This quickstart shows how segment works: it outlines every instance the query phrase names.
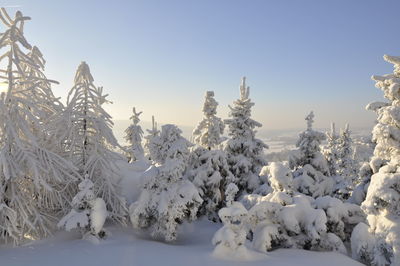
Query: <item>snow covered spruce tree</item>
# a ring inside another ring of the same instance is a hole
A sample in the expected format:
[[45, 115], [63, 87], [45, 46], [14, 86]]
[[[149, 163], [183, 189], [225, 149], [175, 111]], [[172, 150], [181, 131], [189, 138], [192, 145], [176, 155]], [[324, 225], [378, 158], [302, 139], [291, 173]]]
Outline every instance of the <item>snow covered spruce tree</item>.
[[67, 231], [77, 228], [81, 231], [83, 238], [96, 242], [100, 239], [106, 237], [106, 232], [102, 229], [107, 216], [107, 212], [106, 205], [103, 199], [95, 197], [93, 190], [93, 182], [88, 179], [88, 175], [86, 175], [85, 179], [78, 185], [79, 191], [73, 199], [71, 204], [73, 208], [67, 215], [62, 218], [58, 224], [58, 227], [63, 228]]
[[147, 130], [148, 134], [144, 137], [145, 139], [145, 146], [144, 144], [145, 151], [145, 155], [147, 159], [152, 160], [153, 157], [157, 157], [158, 151], [160, 150], [160, 146], [157, 142], [160, 131], [157, 128], [157, 121], [156, 123], [153, 115], [152, 117], [152, 128], [149, 130]]
[[130, 144], [127, 148], [127, 151], [129, 155], [129, 161], [132, 162], [139, 160], [143, 160], [144, 158], [144, 151], [142, 145], [142, 143], [143, 131], [141, 127], [138, 123], [140, 122], [140, 118], [139, 117], [142, 112], [136, 112], [136, 108], [133, 108], [133, 114], [130, 119], [132, 120], [133, 124], [128, 127], [125, 131], [126, 135], [125, 136], [126, 141]]
[[232, 172], [236, 179], [235, 182], [239, 189], [239, 195], [243, 193], [250, 193], [257, 189], [260, 184], [259, 174], [262, 167], [267, 163], [263, 156], [263, 150], [269, 147], [264, 142], [255, 137], [256, 132], [255, 128], [263, 126], [258, 122], [252, 119], [251, 118], [251, 109], [254, 104], [249, 97], [250, 88], [246, 86], [246, 78], [243, 76], [240, 87], [240, 98], [233, 103], [233, 107], [229, 106], [230, 110], [229, 116], [232, 118], [225, 120], [225, 122], [229, 129], [228, 134], [230, 138], [225, 143], [225, 147], [224, 149], [227, 154], [231, 172]]
[[341, 131], [340, 136], [338, 140], [337, 147], [339, 154], [337, 164], [337, 172], [336, 187], [334, 191], [335, 196], [343, 200], [349, 199], [354, 188], [356, 181], [358, 177], [358, 167], [357, 162], [353, 159], [354, 153], [352, 145], [352, 141], [348, 124], [346, 124], [345, 128]]
[[384, 59], [388, 62], [394, 64], [394, 73], [382, 76], [373, 76], [372, 79], [376, 81], [376, 87], [381, 89], [384, 93], [384, 97], [389, 101], [386, 105], [382, 105], [377, 111], [378, 115], [378, 121], [373, 130], [373, 139], [377, 144], [374, 151], [374, 155], [370, 163], [373, 173], [365, 201], [362, 203], [362, 207], [367, 214], [368, 225], [360, 223], [354, 230], [352, 237], [352, 245], [353, 257], [360, 260], [364, 263], [370, 265], [392, 265], [390, 266], [400, 265], [400, 131], [399, 127], [400, 121], [400, 57], [384, 55]]
[[45, 236], [51, 232], [53, 221], [57, 213], [65, 207], [66, 203], [61, 192], [68, 184], [76, 180], [77, 175], [72, 164], [68, 162], [55, 153], [47, 149], [43, 140], [46, 132], [45, 122], [50, 115], [54, 114], [59, 103], [52, 93], [50, 86], [51, 81], [46, 78], [42, 71], [44, 66], [40, 64], [42, 59], [38, 49], [30, 45], [23, 35], [24, 23], [31, 18], [23, 16], [18, 10], [13, 20], [2, 7], [0, 17], [6, 29], [0, 36], [0, 47], [3, 52], [0, 58], [0, 65], [6, 68], [1, 70], [0, 81], [7, 84], [7, 92], [1, 94], [0, 103], [0, 225], [0, 238], [6, 240], [12, 239], [16, 244], [27, 237], [32, 238], [39, 238]]
[[64, 148], [67, 153], [69, 158], [79, 170], [82, 177], [87, 175], [94, 185], [93, 190], [96, 197], [102, 198], [105, 202], [110, 213], [110, 217], [119, 222], [124, 223], [127, 212], [124, 199], [120, 194], [117, 184], [119, 180], [119, 170], [115, 162], [124, 158], [112, 150], [120, 147], [111, 129], [113, 123], [109, 114], [103, 109], [102, 105], [108, 102], [106, 99], [107, 95], [103, 95], [102, 88], [98, 88], [93, 84], [94, 80], [90, 72], [89, 66], [83, 61], [79, 66], [75, 76], [74, 85], [68, 95], [67, 106], [63, 116], [67, 116], [68, 123], [63, 128], [65, 132]]
[[289, 160], [289, 165], [294, 171], [294, 187], [300, 192], [315, 198], [319, 196], [330, 195], [333, 189], [334, 183], [333, 179], [327, 176], [329, 172], [328, 166], [326, 161], [320, 150], [321, 141], [325, 139], [325, 135], [323, 133], [313, 130], [312, 125], [314, 121], [314, 115], [312, 111], [305, 119], [307, 122], [307, 129], [300, 133], [296, 146], [298, 149], [297, 153], [293, 153]]
[[160, 144], [160, 149], [156, 156], [152, 157], [156, 164], [152, 166], [144, 173], [144, 187], [138, 200], [132, 204], [129, 209], [131, 221], [134, 228], [141, 229], [150, 229], [151, 236], [157, 239], [161, 238], [167, 241], [171, 241], [176, 240], [178, 224], [182, 223], [184, 219], [195, 220], [199, 206], [202, 204], [202, 200], [195, 186], [188, 180], [184, 178], [184, 173], [186, 169], [189, 155], [189, 148], [192, 144], [181, 136], [181, 130], [174, 125], [167, 124], [163, 126], [160, 135], [154, 137], [156, 142]]
[[210, 150], [214, 148], [219, 145], [222, 141], [221, 135], [223, 134], [225, 125], [222, 120], [216, 116], [218, 103], [214, 98], [214, 91], [207, 91], [203, 108], [204, 118], [198, 125], [193, 132], [194, 140], [195, 143], [202, 147]]
[[324, 149], [323, 153], [326, 159], [328, 166], [329, 172], [331, 176], [335, 176], [337, 174], [338, 170], [338, 162], [339, 158], [338, 143], [339, 137], [336, 132], [334, 123], [332, 123], [331, 126], [331, 131], [326, 133], [327, 144]]
[[203, 199], [203, 203], [198, 214], [202, 215], [206, 214], [210, 220], [218, 221], [218, 210], [223, 206], [225, 195], [225, 191], [226, 187], [229, 183], [234, 182], [234, 177], [230, 171], [225, 152], [221, 150], [217, 149], [220, 145], [224, 128], [224, 124], [220, 118], [216, 117], [216, 111], [218, 104], [214, 98], [214, 92], [207, 91], [203, 108], [204, 118], [193, 132], [195, 142], [200, 145], [194, 149], [190, 155], [188, 177], [197, 188], [200, 194]]

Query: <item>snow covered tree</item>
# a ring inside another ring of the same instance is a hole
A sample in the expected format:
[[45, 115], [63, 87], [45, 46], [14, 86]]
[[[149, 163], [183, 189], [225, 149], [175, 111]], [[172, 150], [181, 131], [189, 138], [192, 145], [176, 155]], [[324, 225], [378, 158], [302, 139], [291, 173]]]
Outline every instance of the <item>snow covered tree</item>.
[[249, 97], [250, 88], [246, 86], [245, 77], [243, 77], [240, 87], [240, 98], [233, 103], [233, 107], [229, 106], [230, 110], [229, 116], [232, 118], [225, 120], [225, 122], [229, 128], [228, 134], [230, 138], [226, 141], [224, 150], [226, 151], [231, 171], [236, 178], [235, 182], [239, 189], [239, 195], [244, 192], [253, 192], [260, 184], [259, 174], [262, 167], [267, 163], [263, 155], [263, 150], [269, 147], [259, 139], [255, 137], [256, 132], [255, 127], [261, 127], [262, 125], [251, 118], [251, 109], [254, 104]]
[[339, 139], [338, 138], [337, 148], [339, 152], [337, 168], [338, 179], [336, 181], [336, 187], [334, 193], [337, 197], [343, 200], [348, 200], [351, 194], [354, 189], [355, 183], [358, 177], [357, 175], [358, 169], [357, 171], [358, 166], [356, 161], [353, 159], [354, 153], [352, 145], [352, 141], [348, 124], [346, 124], [345, 128], [341, 131]]
[[225, 125], [221, 119], [216, 116], [218, 103], [214, 98], [214, 91], [207, 91], [203, 108], [204, 118], [198, 125], [193, 132], [194, 140], [195, 143], [202, 147], [210, 150], [214, 148], [220, 144], [222, 140], [221, 135], [223, 134]]
[[229, 183], [234, 182], [234, 177], [229, 168], [226, 153], [221, 150], [216, 150], [222, 141], [221, 134], [223, 134], [224, 126], [223, 122], [220, 118], [216, 117], [216, 111], [218, 104], [214, 98], [214, 92], [207, 91], [203, 108], [204, 118], [193, 132], [194, 140], [199, 146], [194, 149], [190, 155], [188, 177], [198, 189], [201, 196], [204, 200], [198, 214], [202, 215], [206, 214], [211, 221], [218, 221], [218, 210], [223, 207], [226, 187]]
[[88, 65], [83, 61], [79, 66], [75, 76], [74, 85], [68, 94], [67, 105], [64, 114], [67, 118], [68, 123], [63, 128], [65, 131], [64, 150], [68, 153], [68, 157], [79, 170], [80, 176], [87, 176], [92, 181], [94, 185], [93, 189], [95, 196], [101, 198], [106, 202], [107, 208], [110, 212], [110, 217], [115, 220], [124, 223], [127, 212], [125, 201], [121, 195], [117, 184], [119, 180], [119, 170], [116, 161], [124, 158], [113, 150], [120, 147], [111, 129], [113, 124], [111, 117], [103, 108], [103, 104], [108, 103], [106, 99], [107, 95], [103, 95], [102, 87], [96, 87]]
[[388, 62], [394, 65], [394, 73], [382, 76], [373, 76], [372, 78], [376, 83], [376, 87], [381, 89], [384, 93], [384, 97], [388, 100], [388, 103], [379, 105], [380, 107], [376, 109], [378, 114], [378, 121], [373, 130], [373, 139], [377, 144], [374, 151], [374, 155], [370, 163], [373, 173], [366, 197], [365, 201], [361, 205], [367, 215], [368, 225], [360, 223], [354, 230], [352, 237], [352, 243], [353, 257], [369, 265], [400, 265], [400, 127], [400, 57], [384, 55], [384, 59]]
[[148, 135], [144, 137], [145, 139], [145, 146], [144, 144], [145, 152], [145, 157], [152, 160], [153, 157], [156, 157], [156, 155], [158, 152], [160, 146], [161, 145], [157, 144], [158, 137], [160, 132], [159, 131], [157, 128], [157, 124], [155, 121], [154, 116], [152, 116], [152, 129], [148, 130], [147, 129]]
[[292, 175], [290, 169], [283, 164], [274, 162], [267, 166], [269, 175], [269, 181], [273, 191], [266, 196], [254, 195], [253, 203], [247, 200], [251, 197], [244, 198], [244, 204], [249, 210], [248, 216], [249, 218], [248, 226], [253, 236], [252, 242], [255, 249], [266, 252], [275, 248], [290, 247], [317, 250], [333, 250], [346, 253], [344, 242], [349, 240], [351, 229], [358, 223], [364, 219], [364, 217], [360, 207], [354, 204], [344, 203], [338, 199], [333, 198], [329, 196], [319, 197], [315, 199], [295, 191], [295, 183]]
[[327, 144], [323, 152], [327, 162], [329, 170], [329, 172], [331, 176], [335, 176], [337, 174], [338, 168], [339, 153], [338, 148], [338, 143], [339, 137], [336, 132], [335, 129], [335, 125], [333, 122], [331, 125], [331, 131], [326, 133], [327, 140]]
[[188, 172], [188, 178], [197, 188], [203, 200], [203, 204], [199, 211], [199, 215], [203, 215], [205, 214], [213, 221], [218, 221], [218, 215], [217, 217], [218, 210], [222, 208], [224, 204], [226, 186], [235, 180], [235, 179], [229, 168], [226, 158], [226, 152], [219, 150], [210, 150], [200, 147], [198, 147], [191, 153], [189, 163], [190, 170]]
[[[215, 246], [214, 252], [214, 256], [225, 258], [237, 258], [244, 259], [248, 253], [248, 249], [245, 245], [247, 232], [247, 218], [248, 212], [244, 206], [240, 202], [232, 201], [225, 207], [219, 210], [218, 214], [224, 226], [218, 230], [213, 237], [212, 242]], [[230, 189], [231, 192], [238, 191], [234, 184], [231, 184]], [[233, 199], [236, 195], [230, 195], [230, 198]]]
[[327, 176], [329, 172], [328, 166], [326, 161], [320, 150], [321, 141], [325, 139], [325, 135], [323, 133], [313, 130], [312, 126], [314, 115], [312, 111], [305, 119], [307, 122], [307, 129], [299, 134], [299, 139], [296, 144], [298, 148], [297, 154], [293, 153], [289, 160], [289, 165], [294, 171], [294, 185], [298, 191], [315, 198], [319, 196], [330, 195], [333, 189], [334, 183], [333, 179]]
[[60, 228], [65, 228], [66, 232], [72, 229], [79, 228], [84, 239], [95, 240], [103, 238], [106, 236], [103, 226], [107, 216], [107, 212], [106, 205], [103, 199], [96, 197], [93, 191], [93, 183], [88, 179], [88, 175], [86, 175], [85, 179], [78, 185], [79, 191], [73, 199], [71, 204], [73, 208], [70, 212], [59, 221], [58, 226]]
[[132, 120], [133, 124], [128, 127], [125, 131], [126, 135], [125, 137], [126, 141], [130, 144], [127, 149], [130, 159], [129, 157], [130, 161], [131, 162], [144, 159], [144, 151], [142, 146], [142, 142], [143, 132], [141, 126], [137, 124], [141, 121], [139, 117], [142, 112], [137, 113], [135, 108], [133, 108], [133, 114], [130, 119]]
[[166, 241], [174, 241], [177, 237], [177, 230], [178, 224], [182, 223], [184, 219], [195, 220], [199, 206], [202, 204], [202, 200], [195, 186], [188, 180], [184, 178], [184, 173], [186, 169], [189, 155], [189, 148], [192, 144], [181, 136], [181, 130], [174, 125], [167, 124], [163, 126], [161, 131], [160, 136], [156, 136], [154, 141], [160, 144], [159, 152], [152, 158], [157, 162], [144, 173], [144, 187], [138, 200], [131, 205], [129, 209], [131, 221], [134, 228], [143, 229], [149, 229], [153, 238], [162, 238]]
[[43, 139], [46, 133], [46, 120], [57, 111], [58, 101], [53, 95], [50, 86], [51, 81], [46, 78], [42, 71], [44, 61], [38, 49], [30, 45], [23, 35], [24, 23], [31, 18], [23, 16], [18, 10], [13, 20], [3, 7], [0, 13], [0, 18], [6, 29], [0, 36], [0, 49], [5, 52], [0, 56], [0, 66], [6, 68], [0, 70], [0, 81], [6, 83], [8, 87], [6, 93], [1, 94], [0, 103], [0, 222], [0, 238], [7, 240], [11, 238], [16, 243], [25, 238], [40, 238], [50, 233], [54, 217], [65, 207], [66, 203], [61, 192], [68, 184], [75, 181], [77, 176], [73, 165], [45, 147]]

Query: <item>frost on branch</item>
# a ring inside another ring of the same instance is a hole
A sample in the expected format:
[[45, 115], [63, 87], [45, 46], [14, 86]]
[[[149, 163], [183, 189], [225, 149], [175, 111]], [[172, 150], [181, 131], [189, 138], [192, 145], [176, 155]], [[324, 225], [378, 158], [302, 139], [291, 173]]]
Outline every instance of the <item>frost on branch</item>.
[[10, 239], [16, 244], [25, 238], [40, 238], [50, 234], [55, 217], [66, 205], [63, 193], [68, 185], [76, 180], [77, 174], [74, 167], [55, 152], [51, 146], [50, 136], [47, 132], [47, 121], [63, 107], [58, 99], [54, 97], [50, 85], [53, 81], [47, 79], [43, 73], [44, 61], [38, 48], [31, 45], [24, 37], [24, 22], [30, 19], [18, 11], [12, 20], [3, 7], [0, 13], [0, 18], [4, 25], [5, 31], [0, 34], [0, 48], [2, 52], [0, 59], [0, 82], [7, 84], [7, 92], [1, 94], [0, 103], [0, 202], [1, 209], [0, 220], [0, 238], [6, 241]]
[[256, 132], [255, 128], [263, 126], [251, 118], [251, 109], [254, 104], [249, 97], [250, 88], [246, 86], [245, 79], [244, 77], [240, 86], [240, 98], [234, 101], [233, 106], [229, 106], [230, 110], [229, 116], [232, 118], [225, 120], [225, 122], [228, 126], [228, 136], [230, 137], [225, 143], [224, 151], [226, 151], [231, 171], [236, 178], [235, 182], [239, 189], [239, 194], [252, 192], [261, 185], [259, 174], [262, 167], [267, 164], [264, 158], [264, 149], [269, 147], [259, 139], [255, 137]]
[[389, 101], [386, 106], [382, 106], [376, 110], [378, 117], [378, 121], [373, 130], [373, 140], [377, 143], [370, 164], [373, 173], [366, 197], [361, 206], [367, 215], [368, 225], [363, 224], [359, 224], [354, 231], [352, 235], [352, 239], [353, 257], [360, 260], [364, 263], [372, 265], [400, 265], [400, 171], [400, 61], [400, 57], [389, 56], [385, 55], [384, 59], [394, 65], [394, 73], [382, 76], [373, 76], [372, 78], [376, 83], [376, 87], [381, 89], [384, 93], [384, 97]]
[[177, 237], [177, 227], [185, 220], [192, 220], [196, 219], [197, 212], [203, 200], [201, 198], [195, 186], [188, 180], [184, 179], [184, 173], [186, 169], [189, 155], [189, 148], [191, 144], [181, 136], [181, 131], [174, 125], [163, 125], [160, 136], [155, 137], [157, 142], [161, 145], [156, 157], [154, 158], [158, 166], [153, 166], [146, 171], [143, 176], [145, 184], [139, 199], [131, 205], [129, 209], [131, 221], [134, 228], [141, 229], [149, 229], [152, 236], [157, 239], [163, 239], [166, 241], [174, 241]]

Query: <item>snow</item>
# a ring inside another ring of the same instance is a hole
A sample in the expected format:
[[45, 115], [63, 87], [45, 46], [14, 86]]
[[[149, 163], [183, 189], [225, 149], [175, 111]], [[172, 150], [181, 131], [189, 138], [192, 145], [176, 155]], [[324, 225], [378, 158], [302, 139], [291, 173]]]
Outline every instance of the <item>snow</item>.
[[131, 229], [123, 229], [116, 227], [107, 228], [112, 234], [96, 246], [87, 241], [79, 239], [71, 233], [59, 232], [54, 237], [15, 248], [4, 246], [0, 248], [0, 265], [13, 266], [41, 266], [46, 265], [69, 266], [73, 265], [98, 266], [138, 266], [149, 265], [178, 266], [182, 265], [199, 266], [228, 266], [237, 265], [260, 266], [270, 265], [277, 266], [289, 266], [293, 265], [320, 266], [322, 261], [324, 266], [359, 266], [363, 265], [348, 257], [334, 252], [315, 252], [293, 249], [280, 249], [264, 254], [252, 251], [252, 260], [244, 262], [235, 262], [231, 260], [223, 260], [213, 257], [212, 235], [219, 229], [220, 224], [211, 223], [204, 219], [191, 224], [184, 224], [181, 236], [175, 244], [167, 244], [151, 240], [140, 235], [135, 235]]

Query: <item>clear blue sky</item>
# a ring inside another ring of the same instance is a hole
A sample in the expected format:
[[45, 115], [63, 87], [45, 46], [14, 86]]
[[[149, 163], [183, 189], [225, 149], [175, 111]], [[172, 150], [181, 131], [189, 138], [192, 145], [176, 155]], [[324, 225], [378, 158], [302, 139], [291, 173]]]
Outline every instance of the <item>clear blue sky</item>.
[[383, 54], [400, 55], [399, 13], [400, 1], [375, 1], [361, 0], [331, 1], [247, 0], [116, 1], [70, 0], [66, 1], [34, 0], [6, 0], [1, 2], [12, 14], [18, 9], [33, 18], [26, 26], [26, 34], [31, 43], [39, 46], [48, 62], [46, 72], [49, 78], [59, 80], [62, 85], [55, 87], [55, 94], [64, 97], [71, 86], [76, 67], [84, 59], [91, 67], [97, 86], [104, 86], [114, 104], [108, 108], [115, 119], [128, 119], [132, 105], [144, 111], [143, 120], [150, 120], [152, 113], [162, 123], [176, 123], [182, 125], [194, 125], [200, 120], [204, 91], [213, 89], [220, 106], [220, 117], [227, 118], [227, 105], [238, 97], [240, 77], [246, 75], [251, 89], [251, 96], [256, 105], [253, 112], [255, 118], [264, 124], [264, 129], [303, 128], [305, 115], [312, 109], [316, 112], [316, 127], [328, 127], [331, 120], [341, 125], [348, 122], [355, 127], [371, 127], [376, 114], [363, 109], [370, 101], [381, 100], [382, 94], [370, 79], [370, 75], [390, 73], [393, 67], [382, 59]]

